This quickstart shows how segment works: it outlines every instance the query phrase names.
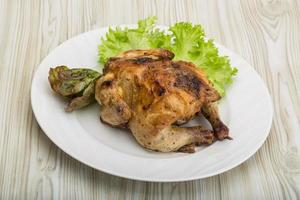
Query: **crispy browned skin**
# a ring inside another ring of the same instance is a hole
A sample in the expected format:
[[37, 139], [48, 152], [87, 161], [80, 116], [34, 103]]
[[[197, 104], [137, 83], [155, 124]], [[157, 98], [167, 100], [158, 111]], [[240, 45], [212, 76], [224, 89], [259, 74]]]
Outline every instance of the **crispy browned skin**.
[[[127, 127], [129, 128], [138, 142], [143, 146], [149, 149], [164, 152], [178, 151], [193, 152], [195, 145], [204, 144], [211, 144], [214, 140], [214, 132], [206, 129], [200, 126], [183, 128], [176, 125], [187, 121], [194, 117], [196, 113], [200, 112], [202, 107], [220, 99], [218, 92], [212, 87], [202, 71], [195, 68], [193, 63], [181, 61], [171, 61], [174, 56], [172, 52], [162, 49], [155, 49], [151, 50], [131, 50], [112, 58], [106, 63], [103, 76], [96, 82], [96, 99], [101, 105], [101, 119], [105, 122], [114, 126]], [[210, 110], [206, 109], [206, 116], [208, 118]]]

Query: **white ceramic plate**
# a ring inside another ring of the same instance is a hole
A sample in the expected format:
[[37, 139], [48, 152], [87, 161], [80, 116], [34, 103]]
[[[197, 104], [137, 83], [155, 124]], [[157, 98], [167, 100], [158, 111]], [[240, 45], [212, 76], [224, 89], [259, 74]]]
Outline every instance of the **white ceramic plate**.
[[[217, 44], [220, 53], [230, 57], [232, 65], [237, 67], [239, 71], [232, 85], [227, 90], [227, 96], [219, 104], [222, 120], [230, 127], [230, 134], [234, 139], [215, 143], [207, 147], [200, 147], [195, 154], [173, 153], [160, 153], [148, 151], [138, 145], [131, 134], [127, 131], [112, 128], [100, 122], [99, 117], [99, 106], [95, 104], [84, 109], [68, 113], [63, 112], [66, 102], [52, 92], [47, 79], [49, 68], [59, 65], [66, 65], [70, 67], [87, 67], [99, 70], [101, 66], [97, 65], [97, 47], [100, 42], [100, 37], [104, 35], [108, 29], [103, 28], [79, 35], [65, 42], [56, 48], [42, 61], [35, 74], [32, 85], [31, 93], [32, 107], [39, 125], [51, 140], [64, 151], [78, 160], [96, 169], [115, 175], [137, 180], [166, 182], [173, 181], [183, 181], [204, 178], [224, 172], [244, 162], [259, 149], [266, 139], [271, 126], [273, 113], [271, 99], [266, 87], [260, 77], [244, 59], [222, 46]], [[205, 123], [204, 119], [196, 119], [189, 124], [201, 122]]]

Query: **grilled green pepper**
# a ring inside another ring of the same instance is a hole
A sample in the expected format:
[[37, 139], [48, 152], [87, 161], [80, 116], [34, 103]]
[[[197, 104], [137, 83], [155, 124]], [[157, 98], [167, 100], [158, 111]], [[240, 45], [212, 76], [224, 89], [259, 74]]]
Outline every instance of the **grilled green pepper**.
[[96, 80], [100, 77], [100, 73], [96, 71], [90, 69], [82, 68], [76, 68], [70, 69], [66, 66], [59, 66], [50, 69], [48, 79], [53, 90], [55, 92], [61, 96], [65, 97], [69, 99], [69, 103], [65, 110], [67, 112], [71, 112], [74, 110], [79, 109], [88, 105], [95, 101], [95, 84]]

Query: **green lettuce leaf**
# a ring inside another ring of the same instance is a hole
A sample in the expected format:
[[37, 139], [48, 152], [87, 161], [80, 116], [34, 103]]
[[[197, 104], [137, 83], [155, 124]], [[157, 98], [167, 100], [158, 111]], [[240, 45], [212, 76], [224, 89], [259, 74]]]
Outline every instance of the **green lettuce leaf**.
[[218, 50], [212, 40], [205, 40], [205, 34], [201, 25], [193, 25], [192, 23], [184, 22], [175, 23], [175, 24], [169, 27], [168, 31], [163, 31], [155, 27], [157, 18], [154, 16], [139, 21], [137, 28], [131, 29], [126, 28], [122, 29], [118, 27], [114, 29], [110, 28], [106, 36], [101, 38], [101, 45], [99, 45], [99, 63], [104, 64], [110, 58], [124, 51], [132, 49], [140, 49], [163, 48], [171, 50], [175, 55], [174, 60], [183, 60], [193, 62], [199, 68], [203, 69], [208, 78], [219, 93], [223, 96], [225, 95], [225, 87], [232, 83], [232, 78], [237, 72], [237, 68], [232, 68], [228, 57], [219, 55]]
[[137, 28], [130, 29], [126, 28], [122, 29], [119, 26], [114, 29], [110, 28], [106, 36], [101, 38], [101, 44], [98, 48], [99, 52], [99, 63], [104, 64], [111, 57], [115, 56], [120, 53], [132, 49], [145, 49], [158, 48], [161, 46], [167, 47], [170, 46], [171, 36], [166, 34], [162, 31], [154, 27], [157, 19], [154, 15], [153, 17], [149, 17], [144, 20], [139, 20]]

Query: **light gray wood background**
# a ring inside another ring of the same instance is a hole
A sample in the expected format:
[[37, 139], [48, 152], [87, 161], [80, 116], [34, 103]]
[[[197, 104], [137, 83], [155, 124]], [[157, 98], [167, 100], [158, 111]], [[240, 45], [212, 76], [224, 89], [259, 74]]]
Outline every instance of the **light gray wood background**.
[[[163, 0], [71, 0], [67, 1], [51, 0], [0, 0], [0, 199], [300, 199], [300, 48], [300, 1], [294, 0], [273, 1], [269, 0]], [[250, 62], [266, 83], [273, 98], [275, 114], [271, 133], [262, 148], [246, 162], [227, 172], [207, 179], [178, 183], [149, 183], [129, 180], [112, 176], [95, 170], [71, 158], [54, 145], [40, 129], [33, 115], [30, 104], [30, 87], [34, 72], [42, 59], [55, 47], [69, 38], [83, 32], [112, 24], [133, 23], [147, 15], [157, 15], [160, 24], [169, 24], [179, 20], [201, 23], [209, 36], [239, 54]]]

